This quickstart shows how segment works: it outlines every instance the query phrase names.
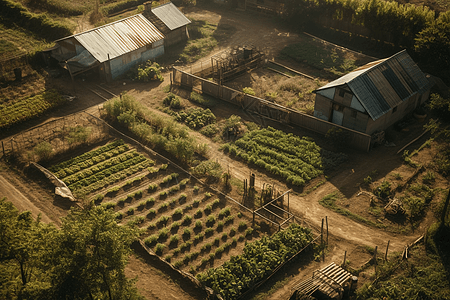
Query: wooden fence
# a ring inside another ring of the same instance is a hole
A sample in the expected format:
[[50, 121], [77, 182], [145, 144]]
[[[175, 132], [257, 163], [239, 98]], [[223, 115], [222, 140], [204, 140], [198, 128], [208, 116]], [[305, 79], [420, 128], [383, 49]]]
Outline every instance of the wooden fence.
[[325, 135], [330, 129], [334, 128], [341, 129], [349, 135], [348, 145], [353, 148], [364, 151], [369, 151], [371, 142], [371, 136], [360, 132], [355, 131], [339, 125], [319, 119], [296, 110], [282, 106], [260, 98], [253, 96], [244, 93], [188, 73], [174, 68], [173, 71], [173, 82], [176, 84], [188, 89], [194, 89], [200, 92], [235, 105], [240, 107], [244, 110], [254, 113], [266, 118], [288, 124], [297, 126]]

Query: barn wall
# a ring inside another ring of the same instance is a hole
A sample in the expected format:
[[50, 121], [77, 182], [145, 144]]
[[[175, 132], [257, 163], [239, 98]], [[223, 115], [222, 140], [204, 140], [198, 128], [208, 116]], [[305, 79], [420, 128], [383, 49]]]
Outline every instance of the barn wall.
[[142, 47], [136, 50], [121, 56], [115, 58], [110, 61], [111, 73], [111, 78], [114, 79], [118, 77], [128, 71], [129, 69], [137, 64], [144, 62], [150, 59], [155, 59], [155, 58], [164, 54], [164, 46], [162, 45], [155, 48]]
[[332, 102], [327, 98], [319, 94], [316, 94], [314, 110], [314, 116], [318, 118], [326, 121], [330, 120], [332, 107]]
[[165, 43], [164, 41], [166, 47], [177, 44], [183, 41], [188, 39], [189, 35], [188, 34], [187, 26], [184, 26], [177, 29], [170, 32], [171, 33], [166, 34], [165, 41]]

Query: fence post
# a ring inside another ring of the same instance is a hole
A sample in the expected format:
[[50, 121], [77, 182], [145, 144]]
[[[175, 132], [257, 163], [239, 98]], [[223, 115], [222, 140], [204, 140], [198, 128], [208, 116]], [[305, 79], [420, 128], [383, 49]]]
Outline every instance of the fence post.
[[346, 259], [347, 251], [345, 250], [343, 263], [342, 266], [343, 267], [344, 267], [346, 263]]
[[326, 221], [326, 243], [328, 246], [328, 224], [327, 215], [325, 219]]
[[325, 261], [325, 250], [323, 238], [324, 223], [324, 219], [322, 219], [321, 232], [321, 243], [322, 253], [323, 261]]
[[387, 261], [388, 250], [390, 242], [390, 240], [388, 240], [388, 241], [385, 254], [384, 260]]

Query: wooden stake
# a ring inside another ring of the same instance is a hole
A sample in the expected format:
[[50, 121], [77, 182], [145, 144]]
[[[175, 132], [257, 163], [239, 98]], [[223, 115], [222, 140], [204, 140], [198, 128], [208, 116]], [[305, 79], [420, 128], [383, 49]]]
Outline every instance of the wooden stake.
[[385, 254], [384, 260], [387, 261], [388, 250], [389, 248], [390, 240], [388, 240], [388, 241]]
[[326, 243], [328, 246], [328, 224], [327, 215], [325, 219], [326, 221]]
[[322, 219], [321, 232], [321, 241], [322, 251], [323, 261], [325, 261], [325, 249], [324, 245], [323, 236], [324, 219]]
[[377, 272], [377, 246], [375, 246], [374, 255], [374, 261], [375, 271], [375, 275]]
[[2, 145], [3, 155], [5, 158], [5, 152], [4, 145], [3, 141], [1, 141]]
[[342, 266], [344, 267], [346, 263], [346, 259], [347, 251], [345, 251], [344, 256], [344, 260]]

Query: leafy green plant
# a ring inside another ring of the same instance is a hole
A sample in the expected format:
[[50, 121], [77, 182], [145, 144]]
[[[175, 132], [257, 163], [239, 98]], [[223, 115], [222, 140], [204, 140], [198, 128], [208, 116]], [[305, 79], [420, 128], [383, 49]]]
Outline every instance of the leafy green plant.
[[385, 180], [380, 184], [380, 185], [374, 188], [373, 193], [377, 196], [383, 199], [385, 199], [391, 195], [391, 183]]
[[214, 215], [210, 215], [207, 219], [205, 223], [207, 227], [211, 227], [214, 226], [214, 225], [216, 221], [216, 219]]
[[177, 109], [181, 108], [181, 103], [180, 98], [173, 94], [174, 93], [169, 93], [163, 100], [163, 104], [173, 109]]

